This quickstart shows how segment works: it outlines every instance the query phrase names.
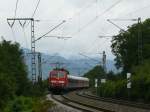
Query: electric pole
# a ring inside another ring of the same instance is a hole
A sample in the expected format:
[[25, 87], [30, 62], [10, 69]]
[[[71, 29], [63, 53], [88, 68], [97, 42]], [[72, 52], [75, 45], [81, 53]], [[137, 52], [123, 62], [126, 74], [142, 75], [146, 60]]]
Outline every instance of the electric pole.
[[[34, 18], [7, 18], [8, 25], [12, 28], [15, 22], [15, 21], [19, 21], [19, 22], [22, 27], [23, 24], [24, 26], [26, 21], [30, 21], [31, 23], [31, 55], [32, 53], [31, 60], [31, 65], [32, 79], [32, 81], [33, 85], [36, 81], [36, 60], [35, 47], [35, 43], [34, 28]], [[20, 23], [25, 22], [22, 24]], [[9, 22], [12, 21], [12, 23]]]
[[142, 54], [143, 47], [142, 42], [143, 44], [142, 40], [142, 36], [141, 27], [141, 18], [139, 16], [138, 21], [138, 64], [142, 64], [143, 62], [143, 54], [142, 56], [143, 52]]
[[42, 68], [41, 57], [41, 53], [40, 52], [36, 53], [38, 54], [38, 82], [41, 82], [42, 80]]
[[112, 24], [116, 27], [120, 29], [121, 31], [126, 32], [128, 31], [126, 31], [117, 25], [113, 22], [110, 20], [117, 21], [137, 21], [138, 23], [138, 31], [137, 44], [138, 48], [137, 49], [138, 60], [137, 61], [138, 64], [142, 64], [143, 62], [143, 42], [142, 37], [142, 33], [141, 29], [142, 31], [141, 24], [141, 18], [140, 17], [136, 19], [110, 19], [112, 20], [108, 19], [107, 21]]
[[99, 83], [105, 83], [107, 78], [106, 71], [107, 73], [106, 66], [106, 55], [104, 50], [102, 53], [99, 54], [102, 54], [102, 67], [104, 71], [104, 76], [102, 77], [100, 77], [101, 82]]
[[105, 51], [103, 51], [102, 64], [103, 68], [105, 72], [107, 71], [106, 64], [106, 55]]

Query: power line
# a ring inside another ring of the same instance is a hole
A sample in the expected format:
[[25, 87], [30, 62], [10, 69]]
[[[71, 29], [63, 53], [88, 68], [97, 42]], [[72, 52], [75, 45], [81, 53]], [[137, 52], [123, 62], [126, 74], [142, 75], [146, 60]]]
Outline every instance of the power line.
[[[98, 38], [97, 38], [92, 42], [91, 42], [89, 46], [86, 47], [87, 51], [86, 49], [86, 53], [90, 53], [88, 52], [91, 51], [95, 46]], [[86, 43], [86, 45], [87, 45], [87, 44]], [[92, 52], [92, 54], [93, 54], [93, 53]]]
[[98, 14], [98, 0], [96, 0], [96, 17]]
[[126, 31], [116, 24], [109, 19], [107, 21], [115, 26], [121, 30], [121, 31], [126, 32]]
[[[143, 53], [142, 48], [143, 50], [142, 40], [141, 27], [141, 18], [140, 17], [136, 19], [113, 19], [111, 20], [118, 21], [137, 21], [138, 23], [137, 22], [138, 26], [138, 39], [137, 37], [138, 45], [138, 64], [142, 64], [143, 62], [143, 55], [142, 51]], [[112, 21], [111, 22], [109, 18], [108, 21], [109, 22], [121, 30], [121, 31], [126, 32], [128, 31], [126, 31], [120, 27], [116, 24], [115, 25]]]
[[[90, 7], [95, 3], [96, 5], [98, 2], [98, 0], [91, 0], [93, 1], [88, 3], [90, 4], [88, 4], [84, 7], [83, 7], [78, 11], [73, 14], [73, 16], [67, 19], [68, 21], [72, 20], [77, 16], [79, 16], [79, 28], [78, 32], [80, 29], [80, 16], [81, 12], [82, 12], [89, 8]], [[86, 12], [84, 12], [84, 13], [85, 13]]]
[[114, 7], [122, 1], [124, 0], [119, 0], [116, 2], [108, 8], [103, 12], [99, 14], [86, 24], [78, 31], [72, 34], [73, 35], [75, 35], [80, 32], [84, 29], [86, 28], [91, 24], [95, 22], [98, 18], [102, 16]]
[[44, 37], [51, 32], [57, 28], [61, 25], [66, 22], [64, 19], [61, 23], [56, 26], [46, 33], [41, 36], [34, 41], [37, 41]]
[[15, 9], [15, 13], [14, 18], [16, 18], [17, 8], [18, 10], [18, 4], [19, 0], [16, 1]]
[[97, 60], [88, 56], [81, 53], [78, 54], [80, 55], [90, 59], [91, 60], [96, 61], [96, 62], [100, 60]]
[[[35, 47], [35, 43], [34, 28], [34, 18], [7, 18], [7, 21], [10, 27], [12, 28], [14, 23], [14, 21], [19, 21], [20, 24], [23, 28], [26, 22], [27, 21], [31, 21], [31, 51], [32, 57], [31, 58], [31, 62], [32, 68], [31, 66], [32, 74], [32, 79], [33, 85], [36, 81], [36, 56]], [[11, 23], [10, 25], [10, 21], [13, 21], [12, 25]], [[23, 23], [20, 21], [25, 21]]]
[[[67, 19], [68, 21], [74, 19], [74, 17], [78, 15], [82, 12], [87, 9], [91, 6], [96, 2], [98, 1], [92, 0], [92, 2], [88, 2], [90, 3], [84, 7], [80, 9], [80, 11], [74, 13], [73, 16]], [[47, 22], [52, 20], [38, 20], [38, 22], [44, 21]], [[39, 4], [39, 3], [38, 1], [37, 8]], [[41, 0], [39, 0], [39, 1], [40, 1]], [[36, 10], [37, 10], [37, 9], [36, 8]], [[59, 11], [60, 11], [60, 10], [59, 9]]]
[[[138, 13], [141, 11], [142, 11], [147, 8], [150, 8], [150, 4], [148, 4], [148, 5], [138, 9], [132, 11], [125, 14], [123, 14], [123, 16], [120, 17], [125, 17], [133, 14]], [[119, 18], [114, 18], [117, 19]]]
[[61, 39], [72, 38], [72, 37], [59, 36], [51, 35], [49, 36], [44, 36], [47, 37], [55, 37], [59, 39]]
[[79, 14], [93, 5], [96, 1], [94, 0], [92, 2], [88, 2], [90, 3], [86, 6], [80, 9], [80, 11], [74, 13], [72, 17], [68, 19], [72, 20], [75, 16], [79, 15]]
[[123, 17], [126, 16], [133, 14], [137, 13], [135, 12], [140, 12], [141, 9], [142, 11], [147, 8], [150, 8], [150, 4], [146, 6], [141, 8], [128, 13], [123, 16]]
[[[32, 18], [33, 18], [39, 6], [40, 2], [40, 0], [38, 0], [37, 4], [33, 13], [31, 17]], [[30, 21], [29, 21], [26, 26], [27, 27], [29, 25]], [[39, 20], [38, 19], [38, 21], [39, 21]]]
[[[15, 22], [15, 20], [14, 20], [10, 23], [7, 19], [7, 22], [11, 29], [13, 37], [13, 39], [16, 43], [16, 38], [13, 28], [12, 28]], [[18, 4], [19, 0], [17, 0], [15, 6], [14, 18], [16, 18], [17, 11], [18, 7]]]
[[37, 10], [40, 3], [40, 0], [38, 0], [36, 7], [31, 17], [32, 18], [33, 18]]
[[102, 13], [97, 16], [100, 16], [106, 13], [118, 4], [124, 0], [119, 0], [116, 2], [108, 8]]

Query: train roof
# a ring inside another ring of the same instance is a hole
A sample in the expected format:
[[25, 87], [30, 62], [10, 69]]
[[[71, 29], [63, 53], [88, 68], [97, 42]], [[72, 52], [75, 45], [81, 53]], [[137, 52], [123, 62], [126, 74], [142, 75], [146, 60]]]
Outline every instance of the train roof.
[[54, 73], [61, 72], [66, 72], [68, 74], [70, 73], [65, 69], [54, 69], [50, 71], [50, 73]]
[[72, 75], [68, 75], [66, 76], [70, 79], [80, 80], [89, 81], [89, 79], [85, 77], [74, 76]]

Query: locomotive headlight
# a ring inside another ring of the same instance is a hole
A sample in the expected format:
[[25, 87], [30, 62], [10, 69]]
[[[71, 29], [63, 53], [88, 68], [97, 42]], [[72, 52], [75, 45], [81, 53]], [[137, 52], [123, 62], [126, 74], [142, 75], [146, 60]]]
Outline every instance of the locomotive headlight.
[[56, 83], [56, 81], [54, 80], [52, 80], [51, 83]]
[[59, 83], [64, 83], [64, 81], [59, 81]]

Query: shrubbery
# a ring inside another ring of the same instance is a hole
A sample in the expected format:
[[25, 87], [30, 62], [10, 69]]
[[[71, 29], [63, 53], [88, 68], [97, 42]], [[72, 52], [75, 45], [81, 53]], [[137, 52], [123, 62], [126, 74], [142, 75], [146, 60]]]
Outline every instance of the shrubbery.
[[0, 42], [0, 112], [41, 112], [43, 111], [49, 107], [51, 107], [52, 103], [44, 99], [43, 98], [42, 103], [40, 98], [44, 96], [47, 86], [47, 82], [45, 81], [40, 82], [33, 85], [31, 81], [28, 79], [27, 68], [24, 62], [23, 55], [23, 53], [18, 43], [11, 43], [10, 41], [2, 40], [4, 41]]
[[[118, 35], [115, 35], [112, 39], [111, 43], [112, 52], [115, 56], [115, 62], [116, 67], [122, 69], [122, 72], [118, 74], [114, 74], [113, 72], [107, 73], [107, 81], [105, 84], [101, 84], [98, 88], [99, 95], [105, 97], [112, 97], [117, 98], [128, 99], [136, 101], [150, 102], [150, 40], [148, 36], [146, 35], [150, 35], [150, 31], [149, 29], [150, 23], [150, 19], [147, 19], [141, 23], [130, 25], [126, 31], [120, 31]], [[98, 70], [95, 70], [95, 67], [94, 69], [88, 72], [86, 76], [91, 80], [93, 80], [91, 87], [95, 86], [94, 85], [94, 78], [98, 78], [102, 76], [102, 74], [99, 74]], [[132, 87], [130, 90], [126, 88], [127, 82], [126, 75], [129, 71], [132, 75], [131, 77]], [[139, 54], [139, 43], [141, 43], [142, 47], [142, 54]], [[140, 55], [142, 58], [138, 59]], [[141, 38], [141, 40], [138, 39]], [[99, 71], [101, 70], [100, 68]]]
[[131, 88], [132, 87], [129, 91], [126, 86], [127, 84], [127, 79], [123, 79], [113, 80], [109, 81], [109, 79], [105, 84], [101, 84], [99, 88], [98, 89], [98, 95], [102, 96], [103, 97], [120, 98], [124, 99], [128, 99], [136, 101], [150, 102], [150, 71], [149, 67], [150, 65], [150, 61], [149, 60], [145, 61], [143, 65], [138, 66], [134, 67], [132, 71], [133, 71], [131, 82], [132, 82]]
[[[4, 112], [45, 112], [50, 108], [53, 106], [55, 106], [55, 105], [54, 103], [43, 98], [32, 97], [34, 98], [29, 97], [19, 96], [20, 97], [16, 97], [15, 96], [14, 101], [12, 101], [8, 102], [8, 104], [3, 111]], [[42, 100], [44, 101], [41, 101]]]

